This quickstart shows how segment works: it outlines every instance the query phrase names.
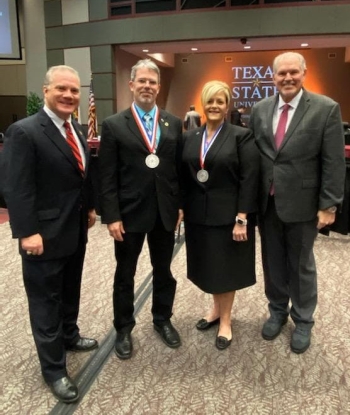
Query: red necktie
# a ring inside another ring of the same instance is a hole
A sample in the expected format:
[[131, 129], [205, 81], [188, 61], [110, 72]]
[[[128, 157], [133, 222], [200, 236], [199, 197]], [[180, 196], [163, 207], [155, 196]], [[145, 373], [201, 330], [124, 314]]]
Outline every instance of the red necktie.
[[[288, 119], [288, 111], [290, 107], [289, 103], [282, 106], [282, 112], [279, 119], [275, 135], [275, 141], [276, 149], [278, 150], [282, 142], [285, 135], [287, 121]], [[272, 183], [270, 190], [270, 195], [274, 195], [274, 184]]]
[[80, 170], [83, 176], [84, 176], [84, 168], [80, 151], [78, 146], [71, 129], [69, 122], [65, 121], [64, 123], [64, 127], [66, 131], [66, 140], [68, 144], [69, 144], [76, 159]]
[[275, 141], [276, 149], [279, 149], [285, 135], [287, 122], [288, 118], [288, 111], [290, 107], [289, 103], [282, 106], [283, 109], [279, 119], [275, 135]]

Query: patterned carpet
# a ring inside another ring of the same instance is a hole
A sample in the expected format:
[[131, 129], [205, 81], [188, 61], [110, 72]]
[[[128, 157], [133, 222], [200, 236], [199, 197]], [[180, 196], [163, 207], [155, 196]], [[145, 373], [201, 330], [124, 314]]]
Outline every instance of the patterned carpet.
[[31, 333], [16, 241], [12, 240], [8, 223], [0, 224], [0, 253], [1, 321], [0, 414], [35, 415], [51, 414], [108, 415], [213, 415], [230, 414], [319, 415], [350, 414], [350, 269], [349, 265], [350, 237], [332, 233], [329, 237], [320, 235], [316, 241], [315, 250], [318, 266], [319, 302], [315, 317], [316, 321], [310, 349], [302, 356], [291, 353], [289, 345], [293, 325], [290, 319], [278, 338], [272, 342], [264, 341], [260, 334], [262, 324], [267, 315], [263, 286], [259, 246], [257, 254], [257, 285], [237, 293], [232, 314], [234, 337], [230, 348], [220, 353], [214, 346], [216, 328], [200, 333], [193, 326], [210, 304], [210, 296], [201, 292], [186, 279], [185, 249], [181, 243], [177, 245], [178, 253], [174, 258], [172, 268], [178, 283], [173, 322], [181, 334], [183, 343], [179, 349], [172, 350], [165, 346], [153, 329], [150, 311], [149, 284], [143, 284], [151, 269], [146, 245], [143, 251], [136, 278], [137, 298], [137, 324], [133, 332], [135, 353], [131, 360], [121, 362], [113, 353], [114, 332], [111, 328], [112, 314], [112, 290], [114, 269], [113, 244], [104, 226], [99, 223], [91, 230], [84, 271], [80, 320], [81, 333], [98, 339], [101, 346], [94, 354], [69, 353], [68, 358], [68, 371], [80, 385], [82, 397], [77, 404], [66, 405], [57, 403], [42, 379]]

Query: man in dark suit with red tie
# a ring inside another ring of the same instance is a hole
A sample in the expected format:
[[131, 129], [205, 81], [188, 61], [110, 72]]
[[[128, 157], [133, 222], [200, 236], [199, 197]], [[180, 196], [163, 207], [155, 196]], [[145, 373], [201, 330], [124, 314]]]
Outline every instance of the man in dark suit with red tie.
[[80, 125], [70, 117], [79, 104], [80, 98], [80, 81], [78, 73], [72, 68], [63, 65], [50, 68], [46, 75], [43, 89], [45, 101], [44, 107], [37, 114], [17, 122], [10, 126], [5, 135], [4, 153], [5, 171], [4, 193], [8, 208], [13, 237], [19, 239], [19, 250], [22, 257], [23, 278], [28, 300], [31, 325], [44, 378], [57, 398], [64, 402], [75, 402], [79, 397], [78, 389], [73, 380], [68, 376], [66, 366], [66, 350], [87, 351], [95, 349], [98, 345], [97, 340], [80, 337], [77, 322], [79, 307], [81, 279], [87, 239], [87, 230], [94, 224], [96, 216], [88, 178], [89, 150]]
[[99, 155], [99, 172], [101, 220], [107, 225], [109, 233], [114, 239], [117, 266], [115, 274], [113, 299], [114, 307], [114, 324], [117, 334], [115, 345], [115, 353], [121, 359], [127, 359], [132, 356], [133, 346], [131, 332], [135, 325], [134, 310], [134, 277], [138, 259], [146, 234], [153, 268], [153, 296], [152, 311], [154, 328], [159, 334], [166, 345], [173, 348], [179, 347], [181, 342], [177, 331], [170, 322], [176, 287], [176, 281], [172, 275], [170, 268], [174, 244], [174, 232], [182, 218], [179, 186], [180, 144], [182, 132], [182, 123], [180, 119], [157, 107], [156, 99], [160, 89], [160, 71], [156, 64], [148, 59], [138, 62], [132, 69], [129, 85], [134, 99], [131, 108], [109, 117], [103, 122]]
[[295, 325], [291, 340], [291, 350], [296, 353], [303, 353], [309, 348], [311, 337], [311, 330], [314, 324], [313, 316], [317, 302], [317, 277], [313, 249], [314, 242], [319, 229], [334, 222], [336, 209], [342, 204], [345, 173], [344, 150], [344, 139], [339, 105], [330, 98], [306, 91], [303, 86], [307, 69], [303, 56], [297, 53], [287, 52], [276, 57], [273, 64], [273, 79], [279, 94], [261, 101], [254, 106], [250, 118], [250, 126], [254, 133], [261, 157], [260, 216], [259, 220], [260, 226], [265, 284], [265, 291], [269, 304], [270, 317], [263, 326], [262, 335], [265, 340], [272, 340], [278, 336], [290, 315]]

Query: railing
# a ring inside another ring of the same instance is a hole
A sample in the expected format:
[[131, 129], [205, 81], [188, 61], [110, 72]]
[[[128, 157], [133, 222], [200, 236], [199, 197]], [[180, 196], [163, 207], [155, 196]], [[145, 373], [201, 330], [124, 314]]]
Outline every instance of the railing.
[[279, 7], [288, 6], [294, 6], [311, 5], [316, 6], [328, 4], [349, 4], [350, 0], [261, 0], [200, 0], [114, 0], [110, 0], [110, 18], [135, 17], [143, 14], [178, 13], [199, 10], [208, 11], [216, 9], [223, 9], [228, 10], [238, 8], [270, 7], [273, 6]]

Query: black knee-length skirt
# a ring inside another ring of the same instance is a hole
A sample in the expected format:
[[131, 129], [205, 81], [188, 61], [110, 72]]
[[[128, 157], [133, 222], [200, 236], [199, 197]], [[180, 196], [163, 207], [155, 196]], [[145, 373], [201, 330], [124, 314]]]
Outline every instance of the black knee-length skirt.
[[247, 225], [248, 241], [242, 242], [237, 242], [232, 239], [232, 232], [234, 224], [225, 226], [208, 226], [189, 223], [185, 223], [185, 232], [187, 255], [187, 274], [189, 279], [202, 290], [208, 293], [217, 294], [241, 289], [252, 285], [256, 283], [255, 264], [255, 229], [254, 225]]

